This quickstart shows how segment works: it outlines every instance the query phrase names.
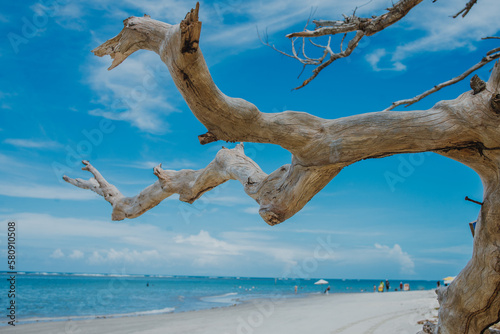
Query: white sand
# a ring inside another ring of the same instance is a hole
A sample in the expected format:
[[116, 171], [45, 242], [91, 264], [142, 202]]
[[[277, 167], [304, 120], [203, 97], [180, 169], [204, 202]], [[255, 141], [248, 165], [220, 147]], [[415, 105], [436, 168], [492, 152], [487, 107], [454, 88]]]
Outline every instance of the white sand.
[[438, 305], [434, 291], [413, 291], [403, 292], [315, 295], [304, 298], [277, 300], [257, 300], [231, 307], [189, 312], [157, 315], [76, 321], [38, 323], [5, 327], [0, 328], [1, 333], [42, 334], [60, 334], [64, 333], [95, 334], [105, 333], [110, 334], [138, 333], [151, 334], [189, 333], [220, 334], [292, 334], [296, 333], [305, 334], [372, 334], [381, 333], [414, 334], [423, 328], [417, 321], [434, 318], [438, 314], [435, 309]]

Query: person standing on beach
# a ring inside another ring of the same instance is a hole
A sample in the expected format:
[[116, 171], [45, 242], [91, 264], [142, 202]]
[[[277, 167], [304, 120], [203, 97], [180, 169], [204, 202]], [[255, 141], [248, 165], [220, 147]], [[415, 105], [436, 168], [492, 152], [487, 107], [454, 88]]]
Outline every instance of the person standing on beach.
[[379, 285], [378, 290], [380, 292], [384, 292], [384, 283], [382, 280]]
[[327, 296], [330, 290], [330, 286], [328, 286], [325, 291], [326, 292], [324, 292]]
[[389, 291], [390, 289], [390, 284], [388, 280], [386, 279], [385, 283], [386, 289], [386, 291]]
[[297, 294], [298, 288], [298, 287], [296, 284], [294, 288], [295, 290], [295, 294]]
[[400, 285], [400, 291], [403, 291], [403, 284], [401, 281], [399, 287]]

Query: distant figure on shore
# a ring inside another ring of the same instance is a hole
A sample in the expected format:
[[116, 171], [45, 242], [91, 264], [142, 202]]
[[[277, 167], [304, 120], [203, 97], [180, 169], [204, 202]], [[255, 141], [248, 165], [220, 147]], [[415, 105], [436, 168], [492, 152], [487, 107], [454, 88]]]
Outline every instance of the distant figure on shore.
[[403, 284], [401, 281], [399, 287], [400, 287], [400, 291], [403, 291]]
[[437, 288], [441, 287], [440, 286], [440, 281], [437, 281]]
[[386, 279], [385, 283], [386, 291], [389, 291], [390, 289], [390, 284], [388, 280]]
[[324, 292], [327, 296], [330, 290], [330, 286], [328, 286]]
[[373, 287], [373, 291], [376, 292], [377, 290], [377, 288], [375, 284]]
[[380, 292], [384, 292], [384, 286], [385, 288], [384, 283], [382, 280], [379, 285], [378, 290]]
[[295, 294], [297, 294], [298, 288], [297, 284], [296, 286], [295, 284], [294, 291], [295, 289]]

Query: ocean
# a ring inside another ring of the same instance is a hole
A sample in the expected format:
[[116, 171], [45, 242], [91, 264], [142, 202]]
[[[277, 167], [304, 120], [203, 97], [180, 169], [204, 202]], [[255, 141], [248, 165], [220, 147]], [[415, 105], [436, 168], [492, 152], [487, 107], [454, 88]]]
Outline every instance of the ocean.
[[[54, 321], [90, 319], [101, 317], [133, 316], [197, 310], [234, 305], [254, 298], [298, 298], [312, 294], [322, 293], [329, 284], [331, 293], [373, 293], [373, 286], [379, 284], [381, 280], [347, 280], [322, 278], [328, 281], [328, 285], [313, 285], [318, 279], [289, 279], [267, 278], [175, 276], [125, 275], [58, 273], [26, 273], [16, 274], [15, 292], [16, 318], [18, 324], [42, 321]], [[5, 311], [9, 304], [8, 292], [10, 283], [6, 272], [0, 272], [0, 307]], [[427, 290], [436, 288], [436, 281], [406, 280], [402, 283], [410, 283], [410, 290]], [[400, 280], [392, 280], [390, 290], [399, 289]], [[2, 316], [0, 322], [1, 327], [7, 325], [8, 318]], [[299, 289], [295, 295], [295, 285]]]

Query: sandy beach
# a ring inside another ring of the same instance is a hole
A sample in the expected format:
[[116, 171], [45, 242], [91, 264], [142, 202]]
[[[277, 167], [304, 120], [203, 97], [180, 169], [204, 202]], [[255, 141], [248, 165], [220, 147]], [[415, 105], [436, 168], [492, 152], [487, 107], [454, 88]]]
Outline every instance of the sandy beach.
[[38, 323], [5, 327], [0, 328], [2, 333], [42, 334], [91, 333], [123, 334], [127, 333], [162, 334], [186, 333], [223, 334], [270, 334], [285, 333], [372, 334], [383, 333], [414, 334], [422, 329], [421, 320], [430, 319], [437, 316], [437, 299], [433, 290], [401, 292], [314, 295], [303, 298], [274, 300], [265, 299], [249, 301], [236, 306], [189, 312], [144, 316], [97, 319], [81, 321], [70, 321]]

